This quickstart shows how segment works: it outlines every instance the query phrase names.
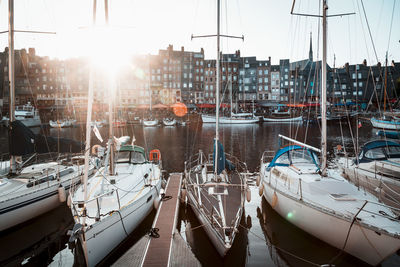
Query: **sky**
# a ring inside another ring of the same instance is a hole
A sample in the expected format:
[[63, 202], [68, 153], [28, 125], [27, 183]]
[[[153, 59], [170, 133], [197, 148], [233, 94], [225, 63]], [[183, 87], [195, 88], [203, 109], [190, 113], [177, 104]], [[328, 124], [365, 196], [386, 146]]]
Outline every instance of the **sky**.
[[[93, 52], [107, 49], [109, 53], [124, 56], [131, 54], [157, 54], [159, 49], [166, 49], [171, 43], [177, 51], [184, 45], [186, 51], [199, 51], [204, 47], [206, 59], [216, 58], [216, 38], [191, 39], [191, 35], [216, 34], [216, 0], [110, 0], [110, 23], [113, 35], [102, 34], [103, 41], [93, 44], [89, 28], [92, 23], [92, 0], [19, 0], [14, 3], [15, 23], [15, 30], [31, 30], [56, 32], [56, 34], [37, 34], [15, 33], [15, 49], [35, 47], [38, 55], [62, 59], [83, 56]], [[261, 60], [271, 58], [273, 64], [277, 64], [279, 60], [288, 58], [292, 61], [308, 58], [311, 32], [314, 55], [314, 59], [322, 57], [321, 38], [322, 34], [320, 19], [313, 17], [292, 16], [290, 12], [293, 2], [289, 0], [221, 0], [221, 34], [244, 36], [244, 40], [221, 38], [221, 48], [224, 53], [232, 53], [236, 50], [240, 50], [242, 56], [255, 56]], [[400, 1], [392, 0], [330, 0], [328, 14], [356, 12], [356, 15], [328, 18], [328, 65], [343, 66], [346, 62], [361, 63], [365, 58], [369, 64], [374, 64], [378, 61], [384, 63], [386, 50], [390, 61], [400, 62]], [[296, 0], [294, 10], [298, 13], [320, 14], [320, 0]], [[7, 31], [8, 0], [0, 0], [0, 31]], [[103, 1], [99, 0], [97, 11], [98, 25], [104, 25], [104, 10]], [[7, 46], [8, 38], [7, 34], [0, 34], [0, 52]], [[366, 21], [367, 18], [373, 40], [371, 40]]]

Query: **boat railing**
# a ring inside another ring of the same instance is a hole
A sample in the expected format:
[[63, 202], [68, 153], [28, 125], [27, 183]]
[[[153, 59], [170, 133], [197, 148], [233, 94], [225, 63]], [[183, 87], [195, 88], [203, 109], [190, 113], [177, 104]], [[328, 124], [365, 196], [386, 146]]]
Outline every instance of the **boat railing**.
[[184, 162], [185, 168], [185, 172], [186, 172], [191, 169], [197, 165], [199, 165], [207, 162], [208, 161], [203, 151], [201, 149], [199, 152], [191, 156], [190, 156], [188, 160]]
[[[107, 197], [114, 194], [115, 191], [115, 196], [118, 203], [118, 210], [122, 209], [121, 208], [120, 199], [118, 191], [118, 189], [112, 189], [111, 191], [105, 192], [87, 200], [86, 201], [82, 200], [71, 202], [71, 204], [75, 212], [75, 216], [82, 217], [86, 216], [87, 218], [94, 219], [97, 221], [100, 220], [100, 216], [104, 216], [106, 214], [101, 214], [101, 208], [100, 204], [103, 197]], [[96, 214], [94, 215], [89, 213], [88, 209], [86, 207], [92, 204], [93, 203], [95, 203], [95, 209], [91, 208], [90, 210], [95, 210]], [[109, 212], [113, 212], [115, 211], [111, 211]]]
[[271, 150], [267, 150], [263, 152], [261, 159], [261, 163], [266, 163], [271, 161], [274, 157], [276, 153], [276, 151]]

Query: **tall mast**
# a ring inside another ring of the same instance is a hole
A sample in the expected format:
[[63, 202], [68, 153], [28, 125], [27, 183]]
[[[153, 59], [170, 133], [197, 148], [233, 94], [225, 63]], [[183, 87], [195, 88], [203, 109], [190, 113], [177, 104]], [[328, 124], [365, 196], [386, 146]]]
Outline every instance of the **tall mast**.
[[[113, 119], [113, 112], [114, 98], [116, 91], [116, 81], [113, 79], [116, 77], [111, 77], [113, 78], [109, 79], [109, 84], [110, 88], [109, 90], [110, 94], [109, 103], [109, 137], [110, 153], [109, 160], [110, 158], [109, 167], [109, 175], [114, 175], [114, 140]], [[108, 4], [108, 0], [104, 0], [105, 6], [105, 17], [106, 27], [109, 27], [109, 21]]]
[[323, 35], [323, 40], [322, 63], [322, 71], [321, 104], [322, 126], [321, 147], [322, 163], [321, 167], [322, 175], [324, 176], [326, 175], [327, 159], [327, 133], [326, 110], [326, 104], [327, 82], [327, 11], [328, 7], [327, 4], [327, 0], [323, 0], [323, 15], [322, 19]]
[[[14, 60], [14, 0], [9, 0], [9, 22], [8, 39], [9, 49], [8, 53], [9, 59], [9, 65], [8, 67], [10, 92], [9, 93], [9, 122], [10, 128], [13, 121], [15, 121], [15, 83]], [[11, 154], [10, 161], [10, 173], [15, 175], [16, 171], [16, 163], [15, 156]], [[10, 147], [13, 145], [10, 143]], [[11, 142], [11, 138], [9, 138], [10, 141]]]
[[217, 86], [215, 86], [215, 156], [214, 163], [215, 161], [214, 172], [216, 176], [218, 172], [218, 142], [219, 136], [218, 138], [219, 126], [219, 88], [220, 84], [219, 80], [220, 80], [219, 66], [220, 62], [219, 53], [219, 41], [220, 37], [219, 26], [219, 20], [220, 20], [219, 16], [220, 10], [219, 12], [220, 7], [219, 4], [220, 0], [218, 0], [217, 3]]
[[[92, 62], [90, 62], [89, 82], [88, 95], [88, 106], [87, 110], [86, 129], [85, 155], [84, 172], [83, 182], [84, 190], [84, 204], [85, 206], [88, 199], [87, 188], [89, 166], [89, 157], [91, 142], [91, 132], [92, 110], [93, 100], [94, 74]], [[96, 23], [96, 18], [97, 0], [93, 0], [93, 11], [92, 29], [93, 31]], [[88, 258], [86, 244], [84, 237], [83, 240], [83, 247], [86, 263], [88, 263]], [[83, 216], [83, 227], [85, 227], [86, 216]]]
[[386, 109], [386, 105], [387, 89], [387, 71], [388, 55], [386, 51], [385, 69], [385, 79], [384, 94], [384, 117], [385, 115]]
[[232, 74], [230, 74], [229, 77], [230, 93], [230, 117], [232, 117], [233, 109], [233, 99], [232, 84]]
[[215, 158], [214, 160], [215, 164], [214, 168], [215, 172], [215, 175], [217, 175], [218, 169], [218, 151], [219, 129], [219, 106], [220, 78], [220, 0], [218, 0], [217, 3], [217, 50], [216, 71], [216, 121], [216, 125], [215, 146]]

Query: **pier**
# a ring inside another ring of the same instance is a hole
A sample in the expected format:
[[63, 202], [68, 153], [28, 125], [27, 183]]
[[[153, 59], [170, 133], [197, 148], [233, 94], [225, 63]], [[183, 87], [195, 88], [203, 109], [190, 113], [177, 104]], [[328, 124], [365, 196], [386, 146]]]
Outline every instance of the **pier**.
[[179, 211], [180, 197], [180, 191], [183, 173], [172, 173], [169, 177], [165, 190], [165, 195], [158, 208], [150, 233], [143, 237], [133, 246], [119, 259], [112, 266], [200, 266], [200, 264], [180, 234], [176, 229]]

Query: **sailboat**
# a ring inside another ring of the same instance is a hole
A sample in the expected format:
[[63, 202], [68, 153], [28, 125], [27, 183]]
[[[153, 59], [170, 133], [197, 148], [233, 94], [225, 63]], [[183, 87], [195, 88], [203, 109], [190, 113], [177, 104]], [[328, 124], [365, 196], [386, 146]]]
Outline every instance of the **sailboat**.
[[[400, 209], [400, 182], [398, 178], [400, 177], [400, 144], [387, 140], [375, 140], [365, 143], [359, 154], [354, 157], [344, 157], [338, 158], [338, 166], [342, 169], [343, 175], [355, 184], [355, 185], [360, 186], [378, 197], [378, 199], [390, 206]], [[395, 212], [400, 214], [400, 210], [395, 210]]]
[[[71, 153], [78, 153], [82, 151], [82, 144], [72, 140], [60, 138], [46, 137], [42, 135], [33, 133], [23, 122], [23, 120], [16, 120], [14, 114], [15, 79], [14, 78], [14, 41], [13, 16], [14, 14], [13, 1], [9, 1], [9, 69], [10, 91], [10, 100], [9, 145], [11, 158], [10, 163], [6, 166], [9, 171], [9, 174], [0, 178], [0, 231], [4, 231], [36, 217], [49, 211], [55, 208], [66, 201], [66, 194], [69, 188], [73, 187], [80, 183], [82, 174], [81, 159], [79, 155], [71, 155]], [[61, 158], [59, 154], [57, 159], [48, 159], [40, 160], [40, 155], [51, 153], [49, 152], [69, 153]], [[89, 176], [94, 168], [94, 164], [89, 164], [88, 169]]]
[[201, 150], [196, 154], [189, 158], [185, 163], [184, 185], [186, 189], [189, 204], [203, 226], [206, 233], [220, 255], [224, 257], [233, 244], [236, 235], [239, 229], [239, 223], [244, 211], [244, 203], [247, 187], [245, 173], [248, 171], [246, 165], [233, 156], [224, 152], [223, 146], [219, 139], [219, 120], [220, 62], [220, 0], [217, 1], [217, 50], [216, 107], [216, 133], [214, 143], [214, 153], [208, 156]]
[[[254, 110], [253, 108], [253, 113], [234, 113], [232, 109], [233, 103], [232, 104], [233, 99], [232, 90], [232, 80], [231, 76], [229, 80], [230, 104], [230, 116], [222, 116], [218, 118], [220, 124], [243, 124], [256, 123], [260, 121], [259, 117], [254, 116]], [[201, 116], [203, 124], [204, 123], [216, 123], [216, 116], [207, 114], [202, 114]]]
[[[373, 195], [362, 191], [342, 177], [337, 169], [327, 169], [326, 140], [326, 80], [327, 76], [326, 65], [326, 22], [328, 5], [324, 0], [322, 6], [323, 47], [321, 104], [322, 123], [321, 150], [291, 138], [279, 135], [282, 140], [290, 142], [288, 146], [281, 147], [275, 154], [271, 161], [267, 151], [261, 158], [260, 174], [261, 180], [259, 184], [260, 192], [275, 211], [290, 222], [303, 230], [325, 242], [372, 265], [377, 265], [385, 259], [400, 249], [400, 221], [394, 212], [387, 206], [383, 204]], [[321, 153], [322, 163], [319, 163], [317, 153]]]
[[[104, 165], [89, 180], [86, 172], [89, 161], [90, 139], [90, 123], [86, 127], [86, 145], [84, 183], [70, 194], [71, 211], [75, 221], [75, 225], [71, 235], [70, 242], [79, 240], [84, 251], [87, 266], [94, 266], [99, 263], [130, 235], [133, 231], [159, 203], [160, 199], [161, 180], [162, 176], [161, 171], [162, 164], [160, 150], [150, 150], [150, 158], [147, 157], [143, 148], [132, 143], [128, 145], [126, 137], [124, 142], [115, 142], [112, 124], [113, 118], [113, 100], [110, 96], [109, 111], [110, 133]], [[90, 75], [88, 101], [87, 123], [91, 121], [91, 114], [93, 99], [93, 66]], [[107, 18], [109, 13], [106, 7], [105, 13]], [[95, 25], [95, 7], [93, 23]], [[116, 84], [112, 82], [113, 90]]]

